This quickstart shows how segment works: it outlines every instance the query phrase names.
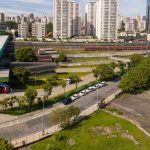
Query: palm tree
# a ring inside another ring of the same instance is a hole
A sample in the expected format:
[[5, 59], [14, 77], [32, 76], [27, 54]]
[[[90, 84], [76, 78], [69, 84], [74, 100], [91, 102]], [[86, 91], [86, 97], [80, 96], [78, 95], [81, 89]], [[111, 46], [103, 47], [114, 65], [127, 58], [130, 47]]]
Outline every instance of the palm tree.
[[64, 96], [66, 96], [65, 93], [66, 85], [67, 87], [66, 81], [62, 80], [60, 84], [61, 84], [61, 85], [64, 90]]
[[48, 100], [49, 96], [51, 95], [53, 86], [49, 83], [46, 83], [43, 88], [45, 93], [44, 100]]

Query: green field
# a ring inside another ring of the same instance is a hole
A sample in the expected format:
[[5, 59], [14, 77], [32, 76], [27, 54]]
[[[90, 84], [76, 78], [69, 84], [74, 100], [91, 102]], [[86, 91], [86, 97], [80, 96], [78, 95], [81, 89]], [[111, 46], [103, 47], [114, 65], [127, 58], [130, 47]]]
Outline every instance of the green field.
[[[148, 137], [142, 132], [134, 125], [127, 121], [111, 115], [103, 111], [98, 111], [90, 117], [85, 120], [78, 123], [72, 127], [44, 140], [30, 146], [31, 150], [150, 150], [150, 138]], [[47, 148], [50, 147], [52, 148]]]
[[[45, 83], [46, 79], [48, 79], [50, 76], [50, 74], [40, 74], [42, 75], [37, 75], [36, 77], [33, 75], [29, 77], [30, 80], [25, 83], [27, 84], [23, 84], [19, 85], [13, 87], [14, 90], [19, 90], [17, 89], [22, 90], [26, 90], [28, 88], [41, 89], [44, 85], [46, 82]], [[58, 80], [58, 84], [59, 82], [60, 81], [62, 80], [60, 79], [65, 79], [69, 78], [70, 74], [70, 73], [61, 73], [62, 74], [58, 74], [58, 77], [60, 80]], [[90, 74], [91, 73], [86, 73], [82, 72], [84, 73], [80, 72], [75, 72], [77, 73], [71, 73], [72, 74], [78, 75], [80, 77]]]

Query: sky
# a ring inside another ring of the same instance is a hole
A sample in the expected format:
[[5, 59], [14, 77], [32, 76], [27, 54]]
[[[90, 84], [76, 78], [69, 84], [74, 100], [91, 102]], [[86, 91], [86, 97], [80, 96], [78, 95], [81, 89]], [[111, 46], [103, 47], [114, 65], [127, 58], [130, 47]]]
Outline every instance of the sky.
[[[37, 15], [43, 16], [44, 15], [48, 16], [52, 16], [52, 8], [53, 0], [0, 0], [0, 12], [3, 12], [10, 16], [19, 15], [23, 13], [24, 14], [34, 13]], [[119, 14], [125, 16], [129, 16], [133, 17], [134, 16], [140, 15], [142, 16], [146, 14], [146, 1], [148, 0], [117, 0], [119, 1], [118, 8]], [[83, 16], [84, 12], [84, 10], [83, 12], [85, 5], [90, 1], [88, 0], [73, 0], [79, 2], [81, 5], [81, 13]]]

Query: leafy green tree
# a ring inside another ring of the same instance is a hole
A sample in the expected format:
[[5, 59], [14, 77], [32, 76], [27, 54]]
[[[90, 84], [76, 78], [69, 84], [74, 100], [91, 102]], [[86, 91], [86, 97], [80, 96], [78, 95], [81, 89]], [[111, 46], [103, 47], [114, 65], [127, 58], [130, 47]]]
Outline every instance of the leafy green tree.
[[101, 64], [98, 66], [97, 67], [95, 70], [96, 74], [98, 74], [98, 77], [100, 81], [106, 80], [107, 81], [113, 79], [115, 75], [114, 71], [109, 65], [105, 64]]
[[69, 113], [70, 118], [73, 118], [75, 122], [79, 117], [79, 115], [81, 111], [80, 111], [79, 107], [70, 106], [67, 110], [68, 115]]
[[6, 25], [9, 29], [18, 29], [18, 24], [16, 22], [12, 21], [8, 21], [7, 20]]
[[62, 80], [60, 84], [61, 84], [61, 85], [64, 90], [64, 96], [66, 92], [65, 91], [67, 84], [65, 80]]
[[62, 52], [61, 52], [58, 57], [56, 61], [59, 62], [67, 62], [68, 60], [66, 55]]
[[144, 56], [140, 54], [134, 54], [130, 56], [131, 62], [131, 64], [130, 62], [131, 67], [136, 67], [144, 58]]
[[60, 108], [62, 109], [57, 109], [53, 111], [50, 119], [52, 123], [53, 122], [55, 124], [60, 124], [62, 128], [66, 128], [70, 126], [71, 120], [71, 118], [73, 118], [75, 122], [78, 118], [80, 113], [80, 109], [77, 107], [72, 106], [67, 109], [64, 109]]
[[46, 29], [47, 33], [52, 32], [53, 32], [53, 24], [52, 23], [48, 23], [46, 26]]
[[81, 80], [81, 78], [76, 74], [70, 74], [69, 79], [70, 77], [73, 82], [74, 84], [75, 82], [76, 90], [78, 88], [78, 84]]
[[23, 47], [21, 48], [16, 50], [16, 60], [20, 62], [36, 62], [38, 60], [32, 48], [28, 47]]
[[8, 140], [1, 138], [0, 139], [0, 150], [14, 150], [14, 146], [8, 142]]
[[136, 67], [129, 71], [128, 74], [124, 75], [122, 80], [121, 81], [119, 86], [124, 92], [131, 93], [138, 93], [143, 91], [144, 90], [149, 88], [150, 84], [150, 68], [143, 66], [138, 66], [140, 67]]
[[0, 100], [0, 105], [3, 109], [7, 109], [8, 107], [8, 103], [7, 98], [2, 99], [4, 100]]
[[120, 29], [118, 29], [118, 32], [125, 32], [125, 24], [122, 20], [121, 22]]
[[27, 104], [28, 108], [29, 113], [30, 112], [34, 103], [37, 96], [37, 91], [35, 89], [29, 88], [25, 91], [24, 97], [25, 95], [25, 100]]
[[124, 67], [126, 67], [124, 63], [120, 61], [119, 60], [118, 66], [119, 70], [120, 68], [119, 75], [122, 75], [126, 73], [126, 68]]
[[44, 99], [47, 100], [48, 100], [48, 99], [52, 92], [52, 89], [53, 87], [58, 85], [58, 75], [56, 74], [54, 74], [50, 76], [46, 81], [46, 83], [43, 87], [45, 94]]
[[15, 78], [15, 82], [16, 84], [25, 83], [28, 81], [30, 75], [30, 71], [28, 69], [21, 67], [16, 67], [12, 70], [13, 76], [13, 81]]
[[46, 83], [43, 88], [44, 88], [45, 96], [44, 95], [44, 100], [48, 100], [49, 96], [51, 95], [53, 86], [51, 84], [47, 83]]

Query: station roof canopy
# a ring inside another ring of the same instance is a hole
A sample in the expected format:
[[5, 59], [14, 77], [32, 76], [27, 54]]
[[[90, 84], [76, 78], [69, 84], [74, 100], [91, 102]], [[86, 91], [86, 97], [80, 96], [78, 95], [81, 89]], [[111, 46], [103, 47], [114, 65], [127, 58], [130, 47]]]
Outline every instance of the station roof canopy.
[[0, 36], [0, 60], [1, 58], [3, 53], [9, 38], [9, 36]]

